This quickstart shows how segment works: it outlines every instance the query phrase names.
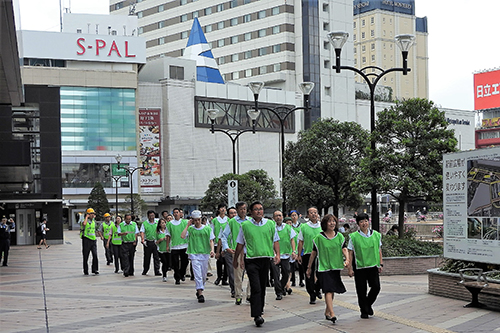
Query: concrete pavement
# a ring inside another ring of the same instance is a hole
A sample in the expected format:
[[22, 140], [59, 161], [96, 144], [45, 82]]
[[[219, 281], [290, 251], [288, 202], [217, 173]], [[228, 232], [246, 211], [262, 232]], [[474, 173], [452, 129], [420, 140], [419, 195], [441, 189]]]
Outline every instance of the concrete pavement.
[[162, 282], [161, 277], [154, 277], [152, 268], [147, 276], [142, 276], [142, 246], [138, 246], [135, 263], [136, 275], [128, 278], [113, 273], [114, 266], [106, 266], [102, 244], [98, 240], [98, 249], [100, 272], [98, 276], [84, 276], [82, 272], [81, 242], [76, 231], [65, 231], [64, 245], [53, 245], [48, 249], [37, 250], [36, 246], [19, 246], [10, 248], [9, 267], [0, 267], [0, 332], [47, 332], [47, 326], [50, 332], [147, 332], [160, 331], [179, 332], [309, 332], [391, 332], [500, 332], [500, 314], [491, 310], [463, 308], [463, 301], [438, 297], [427, 294], [427, 276], [382, 276], [382, 290], [374, 306], [375, 316], [360, 320], [353, 278], [342, 278], [348, 291], [344, 294], [335, 296], [334, 309], [338, 320], [335, 325], [324, 319], [324, 302], [318, 300], [316, 305], [308, 305], [309, 300], [304, 288], [295, 287], [293, 293], [276, 302], [273, 288], [267, 288], [266, 304], [264, 317], [266, 321], [262, 328], [256, 328], [251, 317], [249, 304], [235, 305], [227, 286], [214, 286], [214, 276], [207, 282], [204, 305], [196, 302], [194, 282], [187, 280], [176, 286], [170, 272], [168, 283]]

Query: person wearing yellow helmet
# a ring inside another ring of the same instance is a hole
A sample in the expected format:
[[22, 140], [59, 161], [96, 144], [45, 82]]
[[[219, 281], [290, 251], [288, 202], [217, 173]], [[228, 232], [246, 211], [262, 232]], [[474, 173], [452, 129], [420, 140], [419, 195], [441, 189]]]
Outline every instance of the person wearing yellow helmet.
[[98, 262], [96, 241], [95, 218], [95, 212], [92, 208], [88, 208], [86, 211], [85, 217], [81, 227], [82, 248], [83, 260], [83, 269], [84, 275], [89, 275], [88, 266], [88, 260], [90, 252], [92, 252], [92, 273], [98, 276]]
[[103, 216], [105, 220], [102, 224], [100, 224], [98, 231], [98, 236], [102, 239], [103, 243], [107, 265], [111, 265], [113, 262], [113, 256], [112, 243], [110, 247], [107, 247], [107, 243], [113, 224], [111, 221], [111, 216], [109, 213], [105, 213]]

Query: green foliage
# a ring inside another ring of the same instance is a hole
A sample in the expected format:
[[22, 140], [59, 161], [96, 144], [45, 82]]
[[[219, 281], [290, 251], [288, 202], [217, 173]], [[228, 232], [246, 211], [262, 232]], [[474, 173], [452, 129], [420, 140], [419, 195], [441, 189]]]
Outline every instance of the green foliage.
[[418, 256], [441, 255], [443, 254], [443, 249], [441, 244], [432, 242], [426, 242], [417, 240], [414, 238], [399, 238], [396, 236], [392, 236], [382, 235], [382, 251], [383, 257], [397, 257]]
[[238, 199], [249, 204], [254, 201], [262, 201], [264, 208], [278, 208], [281, 202], [276, 199], [277, 193], [273, 179], [268, 175], [266, 171], [260, 169], [258, 170], [251, 170], [244, 174], [240, 175], [230, 173], [222, 175], [221, 177], [213, 178], [210, 183], [200, 204], [201, 209], [215, 211], [218, 204], [228, 202], [227, 184], [228, 180], [238, 180]]
[[[146, 211], [148, 206], [147, 205], [145, 201], [143, 200], [139, 194], [133, 194], [133, 205], [135, 217], [132, 218], [138, 217], [136, 216], [142, 217]], [[130, 213], [131, 213], [130, 207], [131, 197], [130, 195], [129, 195], [125, 197], [125, 202], [128, 204], [126, 210], [125, 208], [125, 212]]]
[[87, 208], [93, 208], [96, 214], [96, 220], [101, 221], [104, 214], [110, 212], [109, 203], [106, 194], [102, 185], [100, 182], [97, 182], [93, 189], [92, 189], [90, 194], [88, 200]]
[[[441, 271], [452, 273], [459, 273], [459, 269], [472, 268], [481, 268], [485, 272], [489, 271], [494, 270], [500, 271], [500, 265], [489, 264], [476, 262], [458, 260], [454, 259], [445, 259], [442, 264], [440, 268]], [[487, 277], [493, 279], [500, 280], [500, 273], [496, 274], [492, 274]], [[474, 275], [474, 272], [464, 272], [464, 274], [469, 275]]]
[[341, 122], [330, 118], [316, 121], [309, 130], [300, 131], [297, 142], [288, 142], [285, 152], [285, 177], [284, 184], [287, 189], [287, 206], [316, 205], [320, 211], [326, 208], [333, 207], [333, 214], [338, 216], [338, 210], [340, 205], [357, 208], [361, 201], [360, 193], [351, 185], [360, 172], [359, 161], [364, 155], [368, 142], [368, 132], [357, 123], [351, 122]]
[[[376, 124], [376, 128], [372, 135], [377, 144], [377, 150], [361, 163], [364, 171], [358, 181], [357, 186], [377, 187], [379, 193], [388, 193], [399, 202], [400, 207], [404, 207], [408, 201], [419, 199], [434, 201], [440, 201], [442, 196], [442, 154], [456, 151], [457, 141], [454, 136], [454, 131], [447, 129], [448, 124], [446, 120], [444, 112], [435, 107], [433, 102], [426, 99], [415, 98], [406, 100], [380, 112]], [[400, 229], [403, 230], [404, 218], [404, 213], [401, 209], [398, 217]]]

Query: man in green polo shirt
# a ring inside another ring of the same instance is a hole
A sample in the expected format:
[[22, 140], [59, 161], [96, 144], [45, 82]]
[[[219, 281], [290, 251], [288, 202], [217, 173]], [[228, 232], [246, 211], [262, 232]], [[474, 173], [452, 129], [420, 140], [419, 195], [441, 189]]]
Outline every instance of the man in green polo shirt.
[[[382, 271], [383, 264], [381, 246], [381, 233], [369, 229], [369, 216], [365, 213], [361, 213], [356, 216], [356, 221], [359, 227], [359, 230], [350, 234], [350, 239], [347, 247], [350, 258], [348, 268], [348, 273], [350, 277], [354, 276], [357, 296], [361, 314], [361, 318], [367, 319], [374, 314], [372, 307], [380, 291], [380, 280], [379, 275]], [[371, 287], [368, 292], [367, 283]]]
[[251, 315], [254, 319], [255, 325], [259, 328], [264, 322], [262, 315], [264, 311], [266, 287], [267, 279], [270, 266], [270, 258], [274, 258], [274, 263], [279, 265], [280, 259], [279, 237], [275, 227], [275, 223], [271, 220], [264, 218], [264, 209], [261, 203], [257, 201], [250, 205], [251, 219], [242, 222], [240, 230], [236, 241], [238, 244], [236, 248], [233, 260], [233, 267], [237, 268], [239, 264], [239, 257], [243, 251], [243, 247], [246, 246], [247, 254], [245, 261], [245, 265], [250, 284], [251, 290], [250, 302], [251, 304]]
[[143, 247], [144, 254], [143, 267], [142, 275], [146, 275], [150, 267], [151, 255], [153, 255], [153, 261], [155, 276], [161, 276], [160, 269], [160, 261], [158, 252], [156, 244], [156, 237], [157, 221], [155, 221], [156, 215], [155, 211], [149, 210], [147, 213], [148, 219], [143, 222], [140, 230], [141, 240]]
[[98, 269], [97, 244], [96, 246], [96, 232], [95, 228], [96, 224], [95, 219], [95, 212], [92, 208], [88, 208], [85, 215], [84, 221], [82, 222], [80, 234], [82, 239], [83, 268], [84, 275], [89, 275], [88, 266], [88, 262], [89, 254], [92, 253], [92, 273], [96, 275], [99, 274]]
[[139, 230], [136, 223], [132, 219], [131, 214], [124, 214], [125, 221], [121, 222], [119, 226], [117, 231], [118, 235], [122, 237], [121, 255], [122, 259], [122, 267], [123, 273], [125, 277], [132, 276], [134, 275], [134, 260]]
[[106, 219], [105, 220], [99, 227], [98, 231], [98, 235], [102, 241], [105, 250], [105, 254], [107, 265], [111, 265], [112, 261], [113, 263], [112, 246], [107, 248], [108, 239], [112, 225], [113, 225], [111, 221], [111, 215], [108, 213], [106, 213], [102, 216]]

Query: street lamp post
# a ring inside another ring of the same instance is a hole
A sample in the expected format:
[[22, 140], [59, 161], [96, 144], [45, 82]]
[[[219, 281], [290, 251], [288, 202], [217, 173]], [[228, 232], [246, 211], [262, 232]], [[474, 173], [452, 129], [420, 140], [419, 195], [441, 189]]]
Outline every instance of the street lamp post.
[[[340, 73], [342, 69], [353, 71], [361, 76], [367, 84], [370, 90], [370, 130], [372, 134], [375, 129], [375, 90], [376, 86], [382, 77], [391, 72], [401, 72], [405, 75], [412, 70], [407, 65], [408, 52], [415, 40], [415, 36], [406, 34], [396, 36], [395, 39], [402, 52], [403, 64], [403, 68], [393, 68], [385, 70], [377, 66], [367, 66], [360, 69], [349, 66], [341, 66], [340, 56], [342, 47], [347, 40], [349, 33], [342, 31], [335, 31], [328, 34], [330, 42], [335, 50], [336, 62], [332, 68], [336, 70], [336, 73]], [[380, 220], [377, 202], [377, 187], [373, 183], [371, 191], [372, 223], [372, 228], [378, 231], [380, 228]], [[372, 135], [371, 142], [371, 149], [372, 157], [375, 156], [376, 143]], [[372, 168], [371, 172], [374, 179], [375, 177], [375, 170]], [[377, 71], [368, 73], [368, 70]]]
[[138, 170], [140, 169], [144, 169], [142, 165], [138, 167], [124, 166], [123, 168], [120, 164], [122, 157], [119, 153], [115, 157], [116, 160], [118, 164], [117, 170], [123, 169], [126, 170], [127, 176], [129, 177], [131, 192], [131, 213], [134, 218], [135, 218], [134, 210], [133, 197], [133, 173]]
[[121, 176], [111, 176], [112, 178], [115, 182], [115, 219], [117, 215], [118, 217], [118, 181], [123, 177]]
[[251, 109], [247, 111], [248, 116], [252, 119], [252, 129], [240, 130], [232, 131], [228, 130], [216, 129], [214, 127], [216, 118], [220, 116], [221, 114], [220, 110], [214, 109], [208, 109], [207, 112], [209, 117], [211, 121], [211, 128], [210, 130], [212, 134], [215, 132], [221, 132], [227, 135], [231, 139], [232, 143], [233, 170], [233, 174], [237, 174], [236, 169], [236, 144], [237, 140], [242, 133], [251, 132], [255, 133], [256, 120], [261, 112], [256, 109]]
[[[285, 139], [285, 121], [289, 115], [298, 110], [303, 110], [307, 111], [309, 108], [309, 97], [311, 92], [314, 87], [314, 82], [304, 82], [299, 84], [299, 87], [302, 92], [304, 96], [304, 107], [296, 107], [291, 109], [283, 107], [279, 107], [279, 109], [283, 109], [286, 111], [280, 112], [276, 111], [277, 108], [275, 109], [264, 107], [260, 107], [260, 109], [267, 110], [277, 116], [279, 120], [280, 124], [281, 146], [281, 153], [280, 151], [281, 159], [280, 161], [281, 165], [281, 175], [280, 173], [281, 181], [282, 207], [283, 214], [286, 214], [286, 190], [284, 184], [284, 161]], [[257, 110], [259, 109], [258, 102], [258, 96], [264, 85], [264, 82], [250, 82], [249, 87], [252, 91], [254, 95], [255, 109]]]

